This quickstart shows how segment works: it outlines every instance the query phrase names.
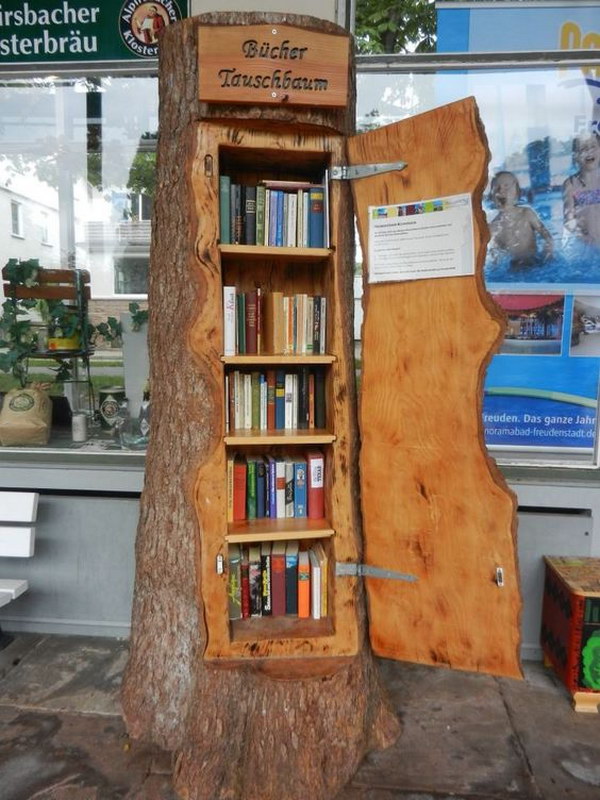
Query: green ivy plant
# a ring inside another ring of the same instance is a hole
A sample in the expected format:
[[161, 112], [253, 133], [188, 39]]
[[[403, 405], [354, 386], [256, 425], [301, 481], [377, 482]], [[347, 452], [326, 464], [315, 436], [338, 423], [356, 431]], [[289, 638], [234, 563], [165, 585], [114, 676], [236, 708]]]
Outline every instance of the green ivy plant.
[[128, 307], [132, 320], [132, 331], [139, 331], [148, 321], [148, 311], [140, 308], [139, 304], [135, 302], [131, 302]]
[[[0, 317], [0, 350], [6, 350], [0, 353], [0, 370], [7, 372], [12, 371], [13, 375], [23, 384], [25, 374], [24, 359], [35, 351], [37, 346], [37, 335], [33, 329], [28, 313], [37, 305], [35, 300], [22, 299], [17, 302], [7, 298], [2, 305], [2, 313]], [[30, 287], [36, 285], [40, 262], [36, 259], [20, 260], [12, 258], [7, 262], [4, 272], [6, 279], [15, 284]]]
[[[79, 316], [61, 300], [12, 299], [8, 297], [1, 306], [0, 323], [0, 371], [11, 372], [23, 387], [26, 377], [26, 358], [34, 356], [38, 351], [39, 327], [31, 322], [30, 312], [36, 308], [45, 324], [60, 330], [63, 337], [70, 338], [76, 334], [80, 326]], [[10, 259], [4, 268], [4, 278], [13, 284], [30, 287], [38, 285], [37, 277], [40, 266], [37, 259], [22, 260]], [[96, 326], [86, 320], [86, 339], [93, 347], [101, 338], [105, 344], [122, 344], [122, 325], [116, 317], [110, 316]], [[148, 312], [140, 308], [139, 304], [133, 302], [128, 305], [132, 318], [132, 330], [140, 330], [148, 319]], [[58, 367], [53, 368], [56, 383], [71, 378], [72, 362], [57, 356]]]

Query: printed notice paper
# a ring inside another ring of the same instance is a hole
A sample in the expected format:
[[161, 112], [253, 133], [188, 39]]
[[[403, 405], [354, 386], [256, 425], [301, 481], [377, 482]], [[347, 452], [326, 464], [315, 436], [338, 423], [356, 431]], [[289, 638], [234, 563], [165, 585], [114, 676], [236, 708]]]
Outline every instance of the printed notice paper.
[[471, 275], [475, 273], [472, 206], [470, 193], [399, 205], [369, 206], [369, 283]]

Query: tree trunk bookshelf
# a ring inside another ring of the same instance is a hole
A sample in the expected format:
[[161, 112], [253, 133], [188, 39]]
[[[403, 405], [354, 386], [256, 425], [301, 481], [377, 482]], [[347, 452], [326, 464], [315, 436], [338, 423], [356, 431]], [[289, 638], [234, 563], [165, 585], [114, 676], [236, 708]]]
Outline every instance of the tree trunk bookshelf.
[[[168, 27], [161, 36], [158, 170], [150, 267], [149, 336], [154, 417], [136, 548], [136, 577], [130, 656], [123, 683], [123, 707], [129, 733], [176, 752], [175, 788], [191, 800], [253, 800], [257, 797], [328, 800], [340, 794], [366, 752], [390, 745], [401, 728], [383, 693], [373, 654], [513, 676], [519, 673], [517, 656], [519, 599], [513, 545], [514, 501], [485, 455], [481, 431], [481, 378], [492, 347], [501, 337], [502, 318], [485, 296], [481, 275], [486, 234], [480, 207], [489, 155], [472, 98], [354, 138], [354, 91], [350, 36], [336, 25], [309, 17], [275, 13], [213, 12]], [[355, 391], [353, 309], [355, 209], [368, 268], [368, 207], [415, 201], [458, 192], [473, 194], [476, 273], [465, 277], [371, 285], [365, 280], [361, 401]], [[221, 237], [221, 177], [244, 186], [277, 181], [316, 184], [336, 166], [370, 167], [397, 160], [409, 162], [405, 171], [328, 183], [329, 235], [318, 247], [233, 243]], [[231, 618], [227, 563], [238, 547], [293, 542], [322, 545], [327, 557], [328, 610], [316, 620], [287, 614]], [[319, 516], [231, 518], [229, 467], [233, 458], [297, 454], [317, 449], [324, 457], [323, 512]], [[224, 286], [246, 296], [255, 292], [326, 297], [326, 343], [323, 352], [291, 352], [282, 347], [235, 353], [224, 309]], [[232, 377], [274, 371], [323, 376], [324, 412], [315, 426], [240, 424], [231, 402]], [[323, 74], [337, 87], [334, 101], [320, 91], [309, 98], [264, 85], [295, 66], [302, 71], [298, 87]], [[257, 68], [250, 88], [229, 86]], [[504, 569], [504, 588], [493, 579], [498, 565]], [[436, 311], [444, 325], [423, 327]], [[219, 90], [217, 77], [223, 69], [230, 84]], [[275, 49], [291, 63], [272, 62]]]
[[[219, 193], [220, 177], [226, 174], [232, 183], [255, 186], [266, 180], [321, 184], [330, 167], [344, 159], [344, 138], [305, 127], [222, 123], [201, 122], [197, 132], [197, 162], [193, 183], [195, 206], [200, 222], [196, 250], [200, 255], [211, 297], [215, 298], [203, 319], [203, 327], [214, 329], [215, 348], [210, 350], [210, 363], [221, 410], [219, 441], [198, 474], [198, 509], [204, 534], [201, 545], [202, 589], [207, 629], [206, 659], [211, 661], [270, 658], [338, 657], [356, 655], [358, 645], [355, 603], [356, 578], [335, 578], [335, 561], [357, 561], [358, 551], [352, 519], [352, 492], [347, 469], [353, 422], [346, 385], [353, 358], [348, 333], [348, 309], [344, 298], [348, 261], [343, 254], [348, 235], [343, 229], [348, 188], [332, 181], [327, 185], [330, 247], [220, 244]], [[251, 617], [244, 619], [228, 619], [228, 565], [230, 545], [299, 540], [301, 550], [319, 540], [327, 554], [327, 615], [323, 618], [300, 618], [296, 615]], [[327, 298], [326, 353], [309, 354], [280, 352], [223, 355], [224, 317], [220, 298], [223, 286], [235, 286], [238, 293], [248, 293], [259, 287], [263, 295], [276, 291], [286, 296], [301, 294]], [[298, 458], [315, 447], [324, 455], [324, 518], [270, 518], [228, 521], [227, 460], [234, 455], [248, 459], [276, 454]], [[226, 424], [226, 381], [234, 371], [298, 369], [323, 369], [325, 388], [325, 427], [248, 429]], [[198, 356], [207, 360], [206, 340], [196, 337]]]

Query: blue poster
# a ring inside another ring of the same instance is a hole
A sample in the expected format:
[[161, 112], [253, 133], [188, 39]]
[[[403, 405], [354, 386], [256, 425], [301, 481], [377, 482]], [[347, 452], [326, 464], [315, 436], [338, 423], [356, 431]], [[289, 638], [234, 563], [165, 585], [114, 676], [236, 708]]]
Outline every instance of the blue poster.
[[[600, 70], [563, 69], [530, 72], [513, 70], [491, 76], [473, 72], [464, 77], [480, 106], [491, 152], [489, 180], [483, 201], [490, 237], [484, 271], [486, 286], [507, 316], [507, 330], [499, 353], [493, 358], [486, 375], [483, 419], [487, 445], [507, 451], [561, 454], [564, 459], [586, 457], [590, 463], [595, 455], [598, 390], [600, 375]], [[438, 50], [493, 51], [594, 49], [600, 46], [600, 6], [576, 0], [563, 7], [548, 2], [464, 3], [438, 3]]]
[[560, 5], [553, 0], [528, 2], [524, 0], [496, 2], [462, 2], [454, 0], [436, 0], [437, 28], [437, 52], [474, 52], [531, 51], [594, 49], [600, 48], [600, 14], [598, 4], [589, 0], [571, 0]]

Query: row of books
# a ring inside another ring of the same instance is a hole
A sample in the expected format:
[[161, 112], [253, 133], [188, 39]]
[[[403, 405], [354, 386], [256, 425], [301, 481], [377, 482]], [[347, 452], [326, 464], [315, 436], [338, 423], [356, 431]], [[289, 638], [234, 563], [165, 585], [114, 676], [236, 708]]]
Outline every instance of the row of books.
[[249, 354], [283, 354], [314, 355], [326, 353], [326, 336], [327, 306], [326, 297], [319, 295], [313, 296], [303, 293], [287, 296], [278, 291], [264, 292], [258, 287], [248, 292], [239, 292], [236, 286], [223, 286], [224, 334], [224, 355]]
[[248, 456], [232, 453], [227, 457], [227, 510], [228, 522], [269, 518], [275, 519], [298, 518], [320, 519], [324, 518], [324, 490], [325, 462], [323, 452], [314, 448], [302, 454], [275, 454]]
[[254, 617], [294, 615], [303, 618], [321, 619], [327, 616], [328, 588], [328, 558], [323, 544], [317, 540], [306, 549], [301, 549], [298, 540], [289, 541], [265, 542], [245, 546], [230, 544], [228, 548], [228, 592], [229, 618], [233, 620]]
[[246, 371], [236, 370], [226, 373], [225, 392], [226, 401], [225, 414], [225, 431], [238, 430], [271, 430], [326, 429], [325, 392], [325, 368], [302, 366], [295, 369], [277, 369]]
[[257, 185], [246, 185], [234, 183], [228, 175], [222, 175], [219, 180], [220, 198], [220, 244], [241, 244], [267, 246], [300, 247], [312, 247], [321, 248], [329, 246], [328, 227], [328, 207], [326, 185], [300, 181], [262, 181]]

